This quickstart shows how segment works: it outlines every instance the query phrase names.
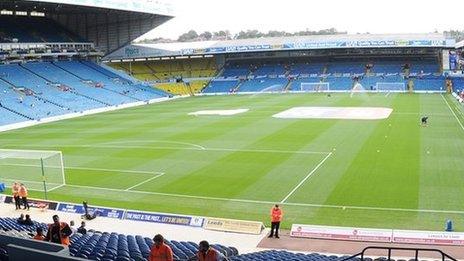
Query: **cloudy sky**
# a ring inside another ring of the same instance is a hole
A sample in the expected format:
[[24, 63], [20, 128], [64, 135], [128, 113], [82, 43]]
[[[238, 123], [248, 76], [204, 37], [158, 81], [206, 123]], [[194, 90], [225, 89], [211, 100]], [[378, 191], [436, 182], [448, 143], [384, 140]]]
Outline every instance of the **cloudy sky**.
[[170, 0], [176, 13], [176, 17], [141, 38], [149, 38], [160, 37], [176, 39], [179, 35], [193, 28], [196, 32], [215, 31], [227, 29], [234, 33], [244, 30], [257, 29], [261, 31], [276, 30], [283, 30], [291, 32], [308, 29], [317, 30], [334, 27], [340, 31], [346, 31], [350, 33], [423, 33], [453, 29], [459, 29], [464, 30], [464, 16], [457, 16], [464, 8], [464, 0], [447, 0], [443, 1], [433, 0]]

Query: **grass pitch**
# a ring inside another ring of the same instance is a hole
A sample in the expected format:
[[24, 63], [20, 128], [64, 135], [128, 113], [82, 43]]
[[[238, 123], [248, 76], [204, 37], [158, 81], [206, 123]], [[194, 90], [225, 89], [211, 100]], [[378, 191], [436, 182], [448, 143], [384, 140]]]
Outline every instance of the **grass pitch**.
[[[283, 226], [289, 228], [294, 223], [413, 229], [442, 230], [447, 219], [453, 219], [457, 230], [464, 231], [464, 142], [463, 113], [460, 106], [450, 96], [435, 94], [357, 94], [351, 98], [349, 94], [289, 94], [271, 95], [195, 97], [68, 120], [12, 131], [0, 133], [0, 147], [11, 149], [60, 150], [64, 156], [67, 185], [48, 193], [51, 199], [79, 203], [86, 199], [90, 204], [143, 210], [253, 220], [269, 221], [269, 210], [273, 203], [282, 203], [285, 214]], [[296, 106], [368, 106], [393, 108], [392, 114], [386, 120], [333, 120], [275, 119], [272, 115]], [[187, 113], [200, 110], [249, 108], [248, 112], [232, 116], [192, 116]], [[429, 126], [421, 128], [419, 119], [423, 115], [429, 115]], [[33, 197], [44, 197], [42, 192], [31, 192]]]

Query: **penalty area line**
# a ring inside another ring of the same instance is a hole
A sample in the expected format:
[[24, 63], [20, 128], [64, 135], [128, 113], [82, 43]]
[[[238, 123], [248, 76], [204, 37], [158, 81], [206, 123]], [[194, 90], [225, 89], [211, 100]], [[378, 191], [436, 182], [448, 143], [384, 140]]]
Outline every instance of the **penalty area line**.
[[125, 190], [125, 191], [129, 191], [134, 188], [135, 188], [144, 184], [160, 177], [164, 175], [166, 173], [160, 173], [162, 174], [155, 175], [155, 176], [145, 180], [139, 183], [137, 183], [137, 184], [126, 189]]
[[312, 169], [306, 177], [298, 184], [279, 202], [281, 203], [285, 203], [285, 202], [300, 186], [317, 171], [322, 165], [332, 154], [332, 152], [330, 152], [320, 161], [318, 165]]

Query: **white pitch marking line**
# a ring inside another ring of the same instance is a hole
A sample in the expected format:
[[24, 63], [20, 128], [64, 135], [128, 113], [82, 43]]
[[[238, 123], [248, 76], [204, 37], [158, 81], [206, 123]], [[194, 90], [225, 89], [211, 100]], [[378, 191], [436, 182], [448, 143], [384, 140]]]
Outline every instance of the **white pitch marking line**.
[[[232, 202], [245, 203], [262, 204], [269, 205], [273, 205], [277, 202], [269, 201], [252, 200], [244, 199], [235, 199], [215, 197], [197, 196], [165, 193], [133, 190], [127, 191], [120, 189], [116, 189], [99, 187], [76, 185], [68, 185], [68, 184], [64, 187], [102, 190], [116, 192], [121, 192], [141, 194], [163, 196], [183, 198], [187, 198], [207, 200], [225, 201]], [[422, 209], [391, 208], [372, 207], [352, 206], [328, 205], [319, 204], [299, 203], [282, 203], [283, 205], [292, 206], [312, 207], [341, 209], [345, 206], [345, 209], [364, 210], [385, 211], [392, 211], [421, 213], [435, 213], [458, 214], [464, 214], [464, 211], [452, 210], [444, 210]]]
[[293, 189], [285, 198], [280, 201], [280, 203], [285, 203], [286, 200], [302, 185], [308, 178], [312, 176], [312, 174], [316, 172], [319, 168], [332, 154], [332, 152], [330, 152], [315, 168], [313, 168], [311, 172], [296, 186]]
[[150, 171], [146, 171], [132, 170], [114, 169], [99, 168], [81, 167], [64, 167], [68, 169], [87, 170], [103, 171], [112, 172], [117, 172], [130, 173], [149, 174], [164, 174], [164, 172], [160, 172], [154, 171], [156, 172]]
[[384, 96], [387, 97], [390, 95], [390, 92], [386, 92], [388, 93]]
[[[151, 171], [128, 170], [118, 169], [95, 168], [87, 167], [72, 167], [66, 166], [65, 169], [89, 170], [101, 171], [110, 172], [134, 173], [143, 174], [164, 174], [164, 172], [160, 172], [156, 171], [155, 172]], [[15, 166], [34, 167], [40, 167], [40, 165], [28, 164], [16, 164], [10, 163], [12, 164], [6, 163], [8, 164], [0, 164], [0, 165], [7, 166]], [[61, 168], [61, 166], [47, 166], [47, 165], [44, 167], [51, 168]]]
[[[33, 181], [23, 180], [19, 178], [15, 179], [3, 178], [0, 177], [1, 180], [11, 181], [16, 182], [16, 181], [19, 182], [29, 183], [36, 184], [43, 184], [43, 181]], [[51, 183], [47, 182], [46, 184], [58, 185], [59, 186], [64, 184], [55, 183]]]
[[[67, 147], [98, 148], [111, 148], [118, 149], [120, 148], [125, 149], [129, 148], [150, 149], [155, 149], [178, 150], [193, 150], [198, 151], [199, 149], [187, 147], [183, 148], [177, 147], [150, 146], [135, 146], [127, 145], [129, 146], [113, 145], [77, 145], [73, 144], [67, 145], [63, 144], [57, 145], [14, 145], [10, 144], [7, 146], [26, 147], [52, 147], [56, 148]], [[270, 153], [300, 154], [326, 154], [330, 152], [316, 151], [296, 151], [286, 150], [264, 149], [245, 149], [223, 148], [207, 148], [200, 150], [205, 151], [216, 151], [247, 152]]]
[[166, 173], [161, 173], [163, 174], [159, 174], [155, 176], [145, 180], [137, 184], [126, 189], [124, 190], [127, 191], [128, 191], [134, 188], [144, 184], [151, 181], [164, 175]]
[[442, 93], [441, 96], [444, 101], [453, 115], [463, 131], [464, 131], [464, 127], [461, 122], [456, 115], [443, 95]]
[[47, 190], [47, 192], [51, 192], [64, 186], [66, 185], [64, 184], [62, 184], [56, 187], [50, 188], [52, 189]]
[[203, 146], [197, 144], [184, 142], [169, 141], [157, 140], [128, 140], [126, 141], [117, 141], [115, 142], [99, 143], [103, 145], [108, 144], [110, 144], [108, 145], [114, 144], [141, 143], [160, 143], [173, 144], [186, 145], [198, 148], [202, 150], [203, 150], [207, 149]]

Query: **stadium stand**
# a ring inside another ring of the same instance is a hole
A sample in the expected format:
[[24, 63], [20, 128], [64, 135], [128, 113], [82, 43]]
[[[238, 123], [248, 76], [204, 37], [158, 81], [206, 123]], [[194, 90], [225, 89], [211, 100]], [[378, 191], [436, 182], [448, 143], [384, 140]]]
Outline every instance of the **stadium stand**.
[[84, 61], [59, 61], [55, 62], [32, 62], [0, 65], [0, 88], [2, 95], [0, 102], [3, 111], [9, 111], [1, 121], [2, 125], [29, 120], [39, 120], [43, 118], [66, 114], [72, 112], [76, 112], [140, 101], [144, 101], [169, 96], [166, 92], [139, 84], [135, 84], [92, 62]]
[[[432, 60], [415, 60], [411, 61], [403, 59], [389, 60], [376, 59], [369, 61], [355, 61], [305, 62], [269, 63], [262, 63], [254, 61], [226, 64], [221, 74], [217, 77], [204, 89], [204, 93], [250, 92], [275, 91], [301, 91], [301, 83], [329, 82], [329, 91], [349, 91], [356, 83], [360, 83], [365, 90], [376, 90], [377, 83], [402, 83], [407, 87], [409, 76], [413, 83], [413, 90], [422, 91], [443, 91], [445, 78], [439, 74], [439, 64]], [[240, 83], [226, 80], [233, 80], [240, 79]]]
[[204, 90], [203, 92], [206, 93], [227, 93], [231, 92], [235, 90], [239, 83], [239, 80], [235, 79], [214, 79], [216, 80], [212, 80]]
[[[74, 233], [71, 237], [69, 251], [70, 255], [85, 259], [110, 261], [113, 260], [123, 261], [140, 260], [138, 261], [147, 260], [151, 248], [153, 244], [153, 240], [149, 238], [136, 235], [136, 236], [104, 232], [89, 230], [87, 234]], [[37, 227], [41, 227], [47, 232], [47, 224], [36, 222], [31, 226], [21, 225], [13, 218], [0, 218], [0, 234], [23, 238], [31, 238]], [[175, 260], [186, 260], [194, 255], [198, 250], [198, 246], [195, 242], [173, 241], [166, 240], [166, 244], [170, 246], [173, 251]], [[237, 249], [233, 247], [227, 247], [220, 244], [213, 244], [212, 247], [228, 257], [239, 255]], [[0, 251], [0, 258], [6, 255], [5, 251]]]
[[324, 63], [318, 63], [309, 62], [305, 63], [296, 63], [292, 64], [290, 73], [293, 75], [309, 75], [314, 74], [318, 75], [323, 73], [325, 71], [325, 67], [326, 67]]
[[[112, 63], [111, 66], [116, 69], [125, 71], [134, 77], [142, 81], [157, 82], [153, 85], [157, 88], [176, 95], [188, 95], [194, 93], [199, 93], [216, 73], [216, 64], [214, 58], [203, 58], [201, 59], [189, 59], [167, 60], [135, 61], [130, 64], [121, 62], [117, 63]], [[182, 79], [190, 84], [185, 84], [181, 82], [177, 82], [176, 79]]]
[[365, 66], [366, 64], [362, 62], [348, 62], [343, 61], [339, 62], [334, 62], [328, 63], [326, 73], [339, 74], [347, 74], [345, 73], [354, 74], [362, 74], [366, 72]]
[[214, 58], [203, 58], [201, 59], [174, 59], [142, 61], [131, 62], [131, 64], [119, 62], [120, 63], [113, 63], [110, 65], [117, 69], [121, 69], [129, 73], [136, 78], [143, 81], [158, 80], [167, 80], [178, 77], [187, 78], [197, 78], [212, 77], [216, 72], [216, 64]]
[[51, 19], [44, 17], [18, 16], [10, 16], [0, 15], [0, 23], [2, 26], [0, 29], [0, 43], [17, 42], [29, 42], [33, 43], [48, 42], [86, 42], [86, 41], [66, 29]]
[[238, 89], [239, 92], [256, 92], [271, 91], [269, 92], [276, 91], [283, 91], [286, 86], [288, 83], [288, 79], [286, 78], [280, 78], [262, 77], [258, 77], [256, 78], [247, 80], [240, 85]]
[[194, 81], [181, 82], [177, 82], [159, 83], [155, 84], [156, 89], [157, 88], [176, 95], [188, 95], [201, 92], [203, 88], [207, 85], [208, 81], [206, 80], [192, 80]]

